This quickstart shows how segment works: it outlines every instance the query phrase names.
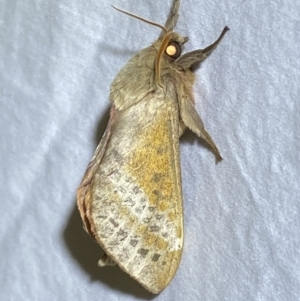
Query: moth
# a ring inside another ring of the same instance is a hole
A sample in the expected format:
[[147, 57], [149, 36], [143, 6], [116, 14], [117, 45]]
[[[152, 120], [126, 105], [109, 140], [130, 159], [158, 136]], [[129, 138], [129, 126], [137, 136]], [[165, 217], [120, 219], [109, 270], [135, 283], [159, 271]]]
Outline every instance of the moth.
[[194, 106], [194, 99], [192, 89], [194, 81], [193, 66], [205, 60], [218, 45], [228, 28], [227, 26], [214, 43], [202, 50], [197, 50], [181, 55], [183, 45], [189, 39], [173, 31], [178, 18], [179, 0], [174, 0], [169, 16], [164, 26], [123, 11], [122, 12], [160, 28], [161, 32], [158, 39], [150, 46], [137, 53], [120, 71], [112, 83], [110, 91], [111, 108], [109, 121], [105, 132], [93, 156], [77, 192], [77, 201], [79, 210], [85, 229], [106, 252], [98, 264], [102, 266], [116, 264], [149, 291], [155, 294], [159, 293], [169, 284], [179, 265], [182, 253], [183, 241], [183, 216], [181, 178], [179, 148], [179, 139], [187, 127], [210, 145], [218, 162], [222, 159], [218, 149], [206, 130]]

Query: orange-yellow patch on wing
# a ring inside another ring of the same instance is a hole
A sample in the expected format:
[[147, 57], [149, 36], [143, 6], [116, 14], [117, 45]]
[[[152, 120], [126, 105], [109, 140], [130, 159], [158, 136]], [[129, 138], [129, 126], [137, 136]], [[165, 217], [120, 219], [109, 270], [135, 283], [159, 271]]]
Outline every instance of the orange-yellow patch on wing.
[[175, 211], [173, 210], [169, 212], [168, 215], [167, 214], [169, 220], [171, 221], [175, 220], [178, 216], [179, 215], [175, 213], [177, 212], [173, 212]]
[[175, 197], [174, 194], [177, 190], [177, 184], [175, 176], [172, 134], [172, 127], [171, 122], [168, 117], [168, 110], [159, 114], [147, 130], [136, 137], [137, 144], [130, 157], [127, 168], [129, 174], [135, 178], [139, 186], [143, 189], [149, 200], [149, 204], [152, 206], [156, 206], [159, 211], [163, 212], [170, 209], [170, 201]]

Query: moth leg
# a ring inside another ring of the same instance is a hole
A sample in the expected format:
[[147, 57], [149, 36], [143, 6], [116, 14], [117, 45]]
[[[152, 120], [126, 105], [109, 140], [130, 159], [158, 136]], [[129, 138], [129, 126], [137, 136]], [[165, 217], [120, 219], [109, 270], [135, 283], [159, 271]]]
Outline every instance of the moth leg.
[[[165, 28], [166, 28], [168, 32], [173, 30], [177, 22], [179, 15], [178, 13], [180, 2], [179, 0], [173, 0], [173, 2], [172, 7], [167, 20], [165, 24]], [[159, 38], [163, 38], [164, 37], [166, 33], [163, 30]]]
[[203, 61], [209, 56], [218, 45], [222, 39], [225, 34], [229, 29], [226, 25], [221, 34], [217, 40], [215, 42], [204, 49], [194, 50], [196, 51], [189, 52], [181, 56], [176, 60], [176, 64], [184, 69], [190, 69], [193, 64], [202, 62]]
[[[195, 133], [199, 137], [200, 137], [206, 141], [211, 147], [216, 158], [216, 163], [222, 160], [219, 150], [207, 131], [205, 129], [204, 125], [193, 104], [191, 99], [188, 96], [182, 85], [178, 90], [179, 94], [179, 99], [180, 115], [183, 122], [185, 126]], [[181, 124], [179, 127], [179, 133], [183, 133]]]
[[229, 29], [227, 26], [225, 26], [222, 32], [218, 38], [215, 42], [204, 49], [202, 51], [205, 56], [208, 57], [218, 45], [224, 36], [225, 34]]
[[105, 252], [104, 254], [100, 260], [98, 262], [98, 266], [102, 267], [107, 266], [112, 266], [116, 265], [115, 261], [112, 260], [111, 257], [109, 257]]
[[210, 146], [215, 154], [216, 162], [217, 163], [223, 160], [218, 149], [216, 145], [209, 134], [205, 129], [204, 126], [201, 130], [201, 135], [200, 137], [204, 139]]
[[179, 120], [179, 137], [181, 137], [185, 131], [187, 127], [183, 121], [184, 120]]

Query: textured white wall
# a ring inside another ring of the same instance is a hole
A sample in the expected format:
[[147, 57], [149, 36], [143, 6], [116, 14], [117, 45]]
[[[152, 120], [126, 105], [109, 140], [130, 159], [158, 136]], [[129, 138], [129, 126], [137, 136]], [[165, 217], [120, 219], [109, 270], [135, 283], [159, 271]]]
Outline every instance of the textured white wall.
[[[175, 279], [155, 300], [273, 300], [300, 300], [300, 187], [299, 182], [300, 168], [299, 143], [300, 137], [299, 88], [300, 66], [300, 40], [299, 1], [247, 1], [235, 0], [223, 2], [183, 0], [177, 31], [191, 38], [185, 49], [203, 48], [216, 39], [226, 24], [230, 30], [218, 48], [197, 72], [195, 90], [196, 106], [225, 160], [216, 166], [213, 154], [190, 131], [183, 136], [181, 147], [185, 221], [185, 241], [183, 258]], [[0, 268], [0, 300], [132, 300], [152, 297], [118, 268], [100, 269], [96, 265], [103, 251], [84, 233], [75, 202], [75, 192], [93, 152], [103, 133], [108, 119], [109, 86], [118, 71], [133, 54], [150, 44], [158, 35], [158, 29], [121, 14], [111, 8], [111, 4], [164, 24], [172, 1], [129, 0], [53, 1], [30, 0], [22, 1], [0, 0], [0, 193]]]

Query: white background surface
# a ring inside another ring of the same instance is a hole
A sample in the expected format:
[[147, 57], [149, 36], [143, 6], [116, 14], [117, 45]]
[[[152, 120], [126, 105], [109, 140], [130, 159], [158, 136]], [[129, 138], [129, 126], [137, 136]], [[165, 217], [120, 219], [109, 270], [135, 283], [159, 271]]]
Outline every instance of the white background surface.
[[93, 152], [103, 133], [108, 119], [108, 99], [110, 83], [127, 60], [141, 49], [151, 44], [159, 34], [158, 29], [121, 14], [111, 8], [111, 4], [161, 23], [165, 21], [172, 1], [127, 0], [23, 1], [0, 0], [0, 152], [1, 156], [0, 187], [1, 196], [0, 209], [0, 300], [136, 300], [141, 299], [172, 300], [300, 300], [300, 157], [299, 152], [300, 130], [300, 90], [299, 86], [300, 70], [300, 2], [292, 0], [258, 1], [201, 1], [183, 0], [177, 31], [191, 38], [185, 50], [204, 48], [216, 39], [226, 24], [230, 30], [218, 48], [197, 72], [195, 88], [196, 107], [225, 160], [215, 166], [213, 153], [191, 133], [187, 131], [182, 140], [181, 149], [185, 220], [185, 241], [183, 258], [177, 273], [170, 285], [158, 297], [153, 297], [116, 267], [101, 269], [96, 266], [102, 251], [83, 230], [75, 202], [75, 192]]

